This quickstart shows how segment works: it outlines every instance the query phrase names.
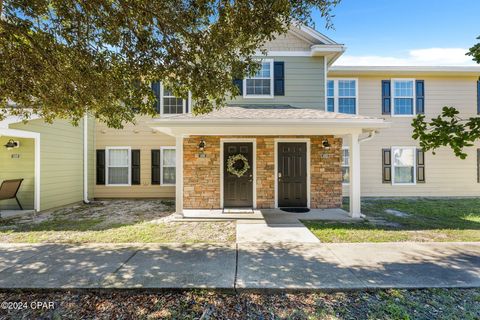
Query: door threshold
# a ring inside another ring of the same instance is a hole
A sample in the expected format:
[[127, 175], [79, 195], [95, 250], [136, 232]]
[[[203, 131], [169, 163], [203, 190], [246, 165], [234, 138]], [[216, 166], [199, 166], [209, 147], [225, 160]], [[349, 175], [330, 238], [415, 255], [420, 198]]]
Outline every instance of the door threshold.
[[223, 211], [223, 213], [228, 214], [252, 214], [254, 213], [253, 208], [224, 208]]

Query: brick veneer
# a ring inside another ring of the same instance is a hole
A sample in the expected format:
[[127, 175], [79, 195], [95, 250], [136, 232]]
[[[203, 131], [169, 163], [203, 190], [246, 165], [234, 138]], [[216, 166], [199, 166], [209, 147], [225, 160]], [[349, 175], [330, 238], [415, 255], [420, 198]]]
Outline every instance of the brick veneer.
[[[274, 139], [279, 138], [310, 138], [311, 144], [310, 174], [311, 178], [311, 195], [310, 208], [332, 208], [341, 206], [342, 194], [341, 151], [342, 145], [341, 138], [336, 138], [332, 136], [312, 136], [308, 137], [282, 136], [265, 136], [249, 137], [245, 136], [237, 138], [256, 138], [257, 147], [256, 152], [256, 180], [257, 208], [274, 208], [274, 169], [275, 165], [274, 152]], [[205, 209], [220, 208], [220, 141], [222, 137], [218, 136], [211, 136], [205, 137], [194, 136], [184, 139], [184, 208], [192, 208]], [[204, 159], [199, 157], [198, 143], [202, 138], [206, 142], [205, 155]], [[321, 143], [326, 138], [332, 147], [328, 150], [324, 150]]]

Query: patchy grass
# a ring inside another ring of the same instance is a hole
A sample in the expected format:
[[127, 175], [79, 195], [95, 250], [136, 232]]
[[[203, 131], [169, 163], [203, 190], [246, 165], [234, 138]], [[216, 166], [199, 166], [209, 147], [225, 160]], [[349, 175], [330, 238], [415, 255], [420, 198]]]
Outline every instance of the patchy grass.
[[194, 243], [235, 242], [235, 224], [231, 222], [176, 222], [171, 219], [174, 203], [170, 201], [152, 200], [131, 201], [119, 200], [97, 202], [92, 205], [77, 205], [42, 213], [37, 216], [31, 216], [18, 218], [0, 219], [0, 242], [45, 243], [126, 243], [130, 242], [147, 243]]
[[[365, 242], [432, 241], [444, 242], [449, 241], [480, 241], [480, 199], [425, 199], [394, 199], [382, 200], [374, 199], [362, 201], [362, 212], [368, 217], [360, 222], [348, 222], [344, 223], [323, 221], [304, 221], [305, 225], [323, 242]], [[404, 216], [397, 216], [387, 212], [395, 210], [405, 214]]]
[[152, 293], [126, 292], [115, 291], [105, 292], [84, 291], [80, 292], [44, 292], [21, 291], [4, 293], [0, 292], [0, 301], [14, 302], [23, 301], [53, 301], [55, 306], [53, 310], [34, 310], [30, 308], [22, 310], [0, 310], [0, 318], [45, 319], [206, 319], [417, 319], [473, 319], [478, 319], [480, 315], [478, 305], [480, 301], [480, 289], [425, 289], [421, 290], [404, 290], [356, 291], [329, 293], [316, 292], [310, 293], [293, 293], [279, 292], [271, 294], [245, 292], [238, 294], [201, 290]]

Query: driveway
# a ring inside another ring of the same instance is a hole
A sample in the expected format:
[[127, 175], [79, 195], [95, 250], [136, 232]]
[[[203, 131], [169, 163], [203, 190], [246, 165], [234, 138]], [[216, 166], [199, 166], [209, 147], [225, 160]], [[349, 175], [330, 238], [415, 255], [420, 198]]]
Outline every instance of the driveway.
[[0, 244], [0, 288], [215, 288], [238, 289], [340, 289], [396, 287], [400, 288], [447, 287], [480, 287], [480, 243], [382, 243], [330, 244], [309, 243], [297, 244], [246, 244], [219, 245], [199, 244], [194, 245], [156, 244], [146, 245], [126, 244], [122, 245], [102, 244], [76, 246], [70, 245], [40, 245]]

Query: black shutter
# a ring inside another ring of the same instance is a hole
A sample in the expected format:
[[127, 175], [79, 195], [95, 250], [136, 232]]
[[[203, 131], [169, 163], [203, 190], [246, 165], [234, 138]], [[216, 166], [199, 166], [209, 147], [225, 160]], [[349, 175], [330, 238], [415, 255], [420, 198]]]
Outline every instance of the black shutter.
[[99, 185], [105, 185], [105, 150], [96, 150], [96, 184]]
[[389, 80], [382, 80], [382, 114], [391, 114], [391, 81]]
[[241, 79], [234, 79], [233, 82], [234, 85], [238, 88], [239, 92], [240, 97], [242, 94], [243, 96], [243, 80]]
[[154, 185], [159, 185], [160, 183], [160, 150], [158, 149], [153, 149], [155, 150], [151, 150], [151, 184]]
[[154, 104], [154, 107], [157, 113], [160, 113], [160, 83], [161, 82], [157, 81], [151, 84], [152, 89], [156, 98], [156, 100]]
[[480, 183], [480, 149], [477, 149], [477, 182]]
[[425, 101], [424, 84], [424, 80], [416, 80], [416, 113], [419, 114], [424, 114], [425, 112]]
[[425, 183], [425, 157], [424, 153], [422, 149], [417, 149], [416, 159], [417, 163], [417, 183]]
[[477, 114], [480, 114], [480, 80], [478, 80], [477, 83]]
[[140, 150], [131, 150], [131, 184], [134, 185], [139, 185], [141, 184], [140, 163]]
[[387, 149], [382, 149], [382, 182], [385, 183], [391, 183], [391, 149], [389, 148]]
[[285, 94], [285, 82], [284, 77], [285, 79], [284, 70], [284, 62], [280, 61], [275, 61], [274, 64], [274, 95], [277, 96], [284, 96]]

